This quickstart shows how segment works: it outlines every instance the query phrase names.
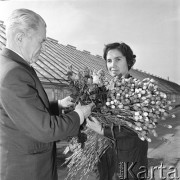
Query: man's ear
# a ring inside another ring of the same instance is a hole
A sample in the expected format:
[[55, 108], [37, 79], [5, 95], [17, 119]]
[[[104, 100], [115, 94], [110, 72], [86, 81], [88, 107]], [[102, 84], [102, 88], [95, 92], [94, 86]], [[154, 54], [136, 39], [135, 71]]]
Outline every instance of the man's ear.
[[15, 37], [15, 40], [17, 44], [21, 44], [23, 41], [25, 35], [24, 32], [18, 32]]

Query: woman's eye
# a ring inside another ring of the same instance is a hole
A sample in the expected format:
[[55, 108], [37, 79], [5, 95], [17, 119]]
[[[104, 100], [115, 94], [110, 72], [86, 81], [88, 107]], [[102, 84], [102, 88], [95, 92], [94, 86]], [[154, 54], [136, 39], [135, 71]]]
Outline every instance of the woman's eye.
[[108, 64], [109, 63], [113, 61], [111, 59], [107, 59]]

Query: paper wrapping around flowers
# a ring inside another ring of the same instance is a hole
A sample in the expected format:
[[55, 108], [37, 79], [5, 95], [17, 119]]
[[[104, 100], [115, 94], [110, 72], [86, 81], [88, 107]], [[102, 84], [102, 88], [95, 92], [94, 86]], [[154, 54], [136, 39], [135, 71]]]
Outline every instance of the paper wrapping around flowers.
[[[161, 125], [160, 121], [165, 119], [169, 116], [172, 109], [172, 102], [168, 100], [167, 95], [159, 90], [156, 82], [152, 79], [148, 78], [141, 80], [131, 77], [123, 77], [120, 75], [114, 78], [109, 82], [105, 77], [105, 73], [101, 70], [97, 71], [99, 72], [88, 70], [87, 66], [83, 72], [78, 72], [78, 78], [72, 78], [76, 76], [72, 71], [72, 66], [71, 68], [71, 72], [68, 71], [67, 75], [72, 88], [73, 96], [75, 103], [81, 102], [81, 104], [89, 104], [90, 102], [94, 102], [96, 106], [92, 111], [92, 115], [104, 126], [125, 126], [138, 134], [139, 138], [142, 140], [152, 141], [147, 135], [150, 133], [157, 137], [157, 134], [155, 130], [158, 124]], [[92, 130], [85, 129], [84, 132], [87, 133], [87, 140], [83, 149], [80, 145], [75, 137], [71, 140], [68, 148], [73, 152], [72, 156], [68, 158], [69, 164], [70, 164], [69, 169], [68, 177], [72, 177], [76, 175], [80, 169], [84, 172], [81, 177], [91, 171], [95, 165], [94, 162], [98, 161], [99, 157], [111, 143], [110, 141], [103, 136], [98, 135], [94, 132], [90, 133]], [[172, 127], [171, 125], [165, 125], [168, 129]], [[102, 144], [101, 149], [97, 143]], [[99, 151], [99, 154], [95, 153]]]

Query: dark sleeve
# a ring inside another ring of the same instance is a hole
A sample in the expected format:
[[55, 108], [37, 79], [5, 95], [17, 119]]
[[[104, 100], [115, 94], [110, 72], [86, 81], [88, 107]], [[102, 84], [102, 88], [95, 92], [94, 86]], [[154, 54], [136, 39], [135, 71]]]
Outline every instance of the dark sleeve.
[[60, 109], [58, 105], [58, 101], [50, 101], [50, 110], [49, 108], [50, 112], [51, 115], [56, 115], [57, 116], [61, 114], [62, 114], [62, 109]]
[[129, 135], [135, 135], [135, 133], [131, 130], [123, 126], [110, 126], [112, 127], [108, 126], [105, 126], [104, 129], [104, 136], [105, 136], [113, 140], [117, 140], [119, 138]]
[[7, 73], [3, 80], [1, 84], [1, 92], [0, 97], [2, 105], [7, 114], [16, 127], [20, 131], [26, 135], [31, 137], [41, 142], [45, 142], [46, 143], [55, 141], [67, 138], [69, 136], [74, 136], [78, 134], [80, 125], [80, 118], [77, 112], [73, 111], [66, 114], [61, 114], [58, 116], [52, 116], [40, 97], [36, 88], [35, 81], [29, 72], [23, 68], [18, 67], [13, 69]]

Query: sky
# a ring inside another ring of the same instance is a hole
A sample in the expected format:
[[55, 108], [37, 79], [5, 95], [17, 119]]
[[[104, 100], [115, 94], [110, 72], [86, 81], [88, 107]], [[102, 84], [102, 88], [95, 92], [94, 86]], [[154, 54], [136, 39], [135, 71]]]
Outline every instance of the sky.
[[69, 44], [76, 47], [79, 50], [86, 50], [90, 52], [94, 55], [102, 55], [104, 45], [113, 42], [125, 42], [131, 47], [136, 57], [136, 63], [134, 67], [135, 68], [157, 76], [178, 83], [180, 86], [180, 0], [51, 0], [47, 1], [39, 0], [30, 1], [26, 0], [22, 1], [8, 0], [10, 1], [0, 1], [0, 20], [6, 21], [7, 18], [12, 11], [18, 8], [25, 8], [30, 9], [41, 15], [47, 23], [47, 37], [48, 37], [58, 40], [60, 44], [66, 45]]

